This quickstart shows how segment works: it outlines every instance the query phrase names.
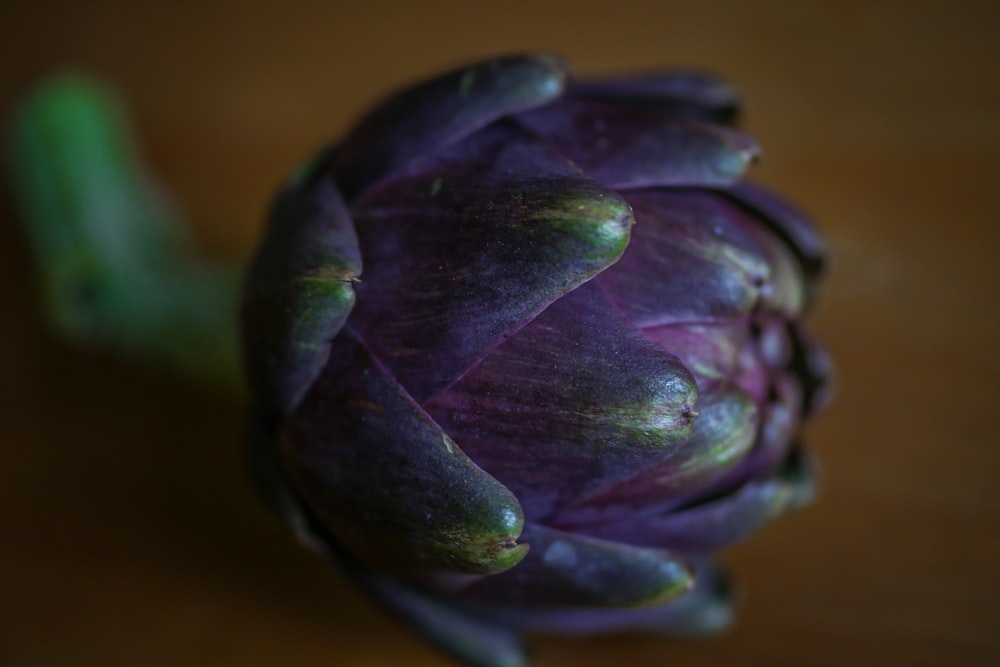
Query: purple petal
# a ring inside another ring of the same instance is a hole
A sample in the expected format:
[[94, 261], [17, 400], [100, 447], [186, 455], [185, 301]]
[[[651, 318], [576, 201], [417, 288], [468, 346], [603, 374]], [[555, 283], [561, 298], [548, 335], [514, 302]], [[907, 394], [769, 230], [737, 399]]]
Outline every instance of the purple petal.
[[503, 573], [480, 579], [461, 593], [461, 598], [493, 604], [541, 607], [588, 606], [611, 607], [656, 605], [677, 598], [690, 590], [693, 585], [692, 573], [684, 562], [664, 551], [599, 540], [536, 525], [528, 524], [522, 538], [531, 546], [528, 555], [516, 567]]
[[567, 90], [567, 97], [607, 101], [642, 108], [661, 110], [679, 118], [704, 120], [728, 124], [734, 120], [739, 108], [739, 101], [736, 92], [725, 82], [709, 74], [698, 72], [666, 72], [628, 77], [618, 77], [606, 79], [588, 79], [572, 83]]
[[814, 490], [813, 473], [797, 450], [793, 451], [782, 468], [772, 476], [752, 480], [725, 495], [674, 510], [652, 515], [624, 517], [617, 521], [587, 526], [587, 533], [604, 539], [625, 541], [634, 545], [673, 549], [683, 552], [702, 553], [712, 551], [745, 538], [776, 517], [802, 505], [810, 500]]
[[531, 605], [491, 608], [486, 611], [499, 622], [528, 631], [568, 634], [591, 634], [630, 631], [646, 631], [689, 636], [702, 636], [716, 633], [730, 626], [732, 616], [731, 589], [728, 577], [720, 570], [705, 562], [695, 562], [695, 588], [682, 597], [657, 606], [625, 609], [613, 609], [594, 607], [541, 608]]
[[667, 454], [689, 435], [696, 389], [693, 379], [680, 362], [643, 338], [631, 325], [616, 314], [590, 285], [585, 285], [552, 305], [536, 319], [498, 347], [464, 377], [425, 405], [427, 409], [477, 463], [506, 485], [519, 497], [529, 519], [539, 520], [584, 493], [631, 475]]
[[599, 276], [596, 281], [621, 311], [641, 328], [678, 323], [710, 323], [745, 317], [760, 299], [762, 289], [770, 283], [772, 271], [764, 251], [741, 222], [742, 213], [735, 207], [705, 191], [648, 190], [627, 192], [627, 199], [633, 206], [637, 223], [632, 231], [632, 240], [621, 261]]
[[562, 94], [569, 74], [569, 65], [559, 57], [549, 54], [528, 54], [497, 59], [462, 68], [407, 89], [391, 97], [369, 113], [344, 141], [337, 153], [334, 172], [349, 201], [373, 184], [418, 159], [434, 153], [502, 117], [552, 101]]
[[518, 121], [538, 134], [591, 177], [617, 190], [659, 186], [729, 186], [741, 179], [750, 161], [759, 154], [759, 147], [752, 138], [735, 130], [706, 122], [678, 119], [665, 113], [619, 105], [582, 100], [567, 99], [518, 115]]
[[768, 190], [744, 181], [727, 191], [729, 195], [749, 208], [786, 242], [799, 261], [807, 276], [814, 278], [820, 274], [824, 265], [826, 252], [824, 243], [816, 228], [805, 214]]
[[327, 357], [330, 341], [342, 327], [354, 303], [353, 285], [361, 271], [361, 259], [353, 224], [339, 193], [329, 178], [317, 178], [315, 174], [305, 176], [287, 187], [279, 196], [273, 209], [264, 241], [248, 273], [241, 313], [243, 329], [245, 365], [254, 394], [266, 412], [286, 414], [292, 411], [318, 375]]
[[347, 551], [370, 566], [398, 573], [449, 571], [473, 573], [490, 573], [505, 570], [522, 558], [526, 548], [515, 543], [524, 522], [517, 500], [507, 489], [475, 465], [406, 394], [348, 328], [333, 343], [329, 361], [316, 383], [284, 428], [281, 441], [283, 462], [301, 497]]
[[511, 128], [493, 126], [457, 145], [415, 173], [389, 181], [357, 202], [355, 210], [366, 267], [365, 281], [357, 287], [358, 303], [350, 322], [360, 330], [376, 355], [419, 402], [455, 380], [487, 351], [536, 316], [547, 305], [616, 261], [627, 246], [632, 222], [631, 209], [621, 197], [584, 178], [541, 145]]
[[738, 389], [716, 385], [701, 392], [695, 407], [698, 413], [690, 437], [670, 450], [656, 463], [631, 477], [604, 488], [561, 512], [548, 521], [553, 525], [567, 530], [576, 529], [586, 531], [585, 524], [613, 522], [619, 518], [667, 509], [691, 498], [735, 468], [754, 444], [758, 426], [758, 412], [754, 403]]

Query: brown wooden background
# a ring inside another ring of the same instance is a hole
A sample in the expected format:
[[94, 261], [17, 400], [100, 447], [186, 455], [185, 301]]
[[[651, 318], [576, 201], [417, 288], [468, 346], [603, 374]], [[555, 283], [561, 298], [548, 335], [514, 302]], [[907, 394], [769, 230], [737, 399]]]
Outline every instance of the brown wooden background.
[[[37, 1], [5, 5], [0, 30], [0, 114], [38, 77], [67, 63], [96, 72], [117, 85], [130, 102], [149, 157], [172, 188], [209, 251], [234, 258], [247, 256], [272, 187], [319, 143], [338, 134], [374, 98], [401, 82], [480, 56], [531, 48], [555, 49], [588, 73], [692, 64], [724, 72], [747, 97], [745, 125], [763, 142], [766, 154], [754, 175], [794, 196], [819, 218], [834, 252], [833, 270], [814, 323], [835, 354], [842, 378], [838, 401], [808, 432], [825, 468], [821, 502], [727, 553], [745, 597], [739, 622], [729, 636], [707, 641], [631, 638], [537, 639], [538, 667], [602, 665], [1000, 665], [1000, 437], [997, 432], [1000, 371], [1000, 75], [1000, 14], [986, 2], [668, 2], [586, 2], [147, 3]], [[4, 186], [0, 191], [0, 665], [81, 665], [428, 665], [449, 664], [370, 604], [327, 564], [300, 549], [258, 507], [239, 466], [240, 404], [96, 353], [71, 349], [50, 336], [35, 306], [30, 264]]]

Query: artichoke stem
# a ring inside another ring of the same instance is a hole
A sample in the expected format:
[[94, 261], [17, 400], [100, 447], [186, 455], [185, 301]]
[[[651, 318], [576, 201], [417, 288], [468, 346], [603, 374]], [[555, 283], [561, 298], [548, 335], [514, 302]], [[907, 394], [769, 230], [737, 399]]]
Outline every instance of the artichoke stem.
[[48, 319], [59, 335], [84, 344], [98, 344], [137, 359], [151, 362], [228, 389], [242, 387], [237, 350], [236, 313], [240, 283], [237, 268], [197, 256], [185, 233], [186, 229], [155, 186], [135, 149], [126, 119], [110, 91], [88, 77], [69, 74], [47, 80], [21, 103], [8, 127], [7, 160], [15, 199], [27, 237], [36, 258]]

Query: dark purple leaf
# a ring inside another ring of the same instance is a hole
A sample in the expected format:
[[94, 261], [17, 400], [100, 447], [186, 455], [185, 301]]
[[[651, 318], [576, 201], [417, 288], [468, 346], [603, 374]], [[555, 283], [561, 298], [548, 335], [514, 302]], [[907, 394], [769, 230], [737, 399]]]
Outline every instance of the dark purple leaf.
[[747, 343], [749, 322], [745, 319], [735, 319], [716, 323], [696, 324], [684, 323], [668, 324], [650, 327], [643, 329], [644, 336], [672, 354], [677, 355], [698, 381], [700, 386], [705, 380], [723, 380], [733, 377], [739, 369], [739, 361], [742, 349]]
[[735, 468], [753, 445], [758, 429], [758, 410], [752, 401], [737, 388], [714, 385], [701, 391], [695, 407], [698, 413], [690, 437], [685, 441], [670, 448], [659, 461], [633, 476], [606, 487], [560, 512], [549, 520], [550, 524], [567, 530], [574, 529], [586, 530], [586, 524], [613, 522], [622, 517], [665, 510], [689, 499]]
[[624, 541], [636, 545], [699, 553], [709, 552], [738, 541], [753, 533], [774, 518], [804, 504], [812, 497], [814, 489], [813, 474], [808, 463], [794, 449], [784, 465], [773, 475], [752, 480], [724, 495], [658, 514], [640, 516], [636, 515], [621, 517], [618, 521], [587, 525], [587, 533], [604, 539]]
[[632, 222], [631, 208], [620, 196], [583, 177], [541, 145], [511, 128], [494, 126], [455, 146], [414, 173], [387, 182], [356, 202], [355, 214], [366, 265], [365, 281], [357, 287], [358, 301], [352, 320], [379, 359], [418, 401], [422, 401], [459, 377], [491, 347], [506, 339], [553, 301], [616, 261], [627, 246]]
[[631, 325], [614, 312], [591, 285], [585, 285], [552, 305], [537, 318], [491, 352], [478, 366], [449, 388], [426, 403], [428, 411], [471, 457], [515, 492], [530, 520], [539, 520], [583, 494], [637, 472], [672, 451], [690, 432], [696, 389], [693, 379], [679, 361], [642, 337]]
[[744, 181], [728, 190], [728, 194], [754, 212], [777, 234], [786, 242], [799, 261], [807, 276], [815, 279], [822, 271], [825, 260], [825, 245], [816, 228], [804, 213], [766, 189]]
[[621, 311], [641, 328], [680, 323], [717, 323], [747, 316], [759, 300], [762, 288], [771, 280], [771, 269], [762, 248], [738, 221], [740, 210], [702, 191], [664, 190], [629, 191], [627, 198], [634, 208], [636, 222], [629, 247], [621, 261], [597, 277], [597, 282]]
[[474, 464], [401, 388], [348, 328], [333, 342], [329, 361], [313, 388], [285, 426], [281, 443], [284, 463], [302, 498], [349, 553], [369, 564], [399, 573], [452, 572], [489, 573], [508, 569], [524, 556], [525, 547], [515, 544], [523, 524], [522, 510], [512, 493]]
[[645, 631], [690, 636], [702, 636], [716, 633], [728, 627], [732, 618], [731, 588], [728, 577], [704, 558], [695, 561], [695, 588], [682, 597], [656, 606], [624, 609], [620, 608], [582, 607], [540, 608], [531, 604], [483, 609], [499, 622], [525, 630], [571, 634], [585, 634], [630, 631]]
[[684, 562], [668, 552], [593, 539], [528, 523], [522, 537], [530, 547], [528, 554], [515, 568], [494, 576], [481, 578], [461, 593], [461, 598], [504, 605], [530, 605], [534, 607], [560, 607], [581, 605], [605, 607], [646, 606], [659, 604], [677, 598], [690, 590], [693, 585], [692, 573]]
[[739, 101], [735, 91], [726, 83], [714, 76], [699, 72], [682, 72], [678, 71], [602, 79], [587, 79], [571, 83], [567, 90], [568, 97], [598, 100], [634, 107], [659, 110], [680, 118], [705, 120], [726, 124], [732, 123], [738, 111]]
[[414, 161], [438, 151], [496, 120], [513, 113], [550, 102], [562, 94], [569, 74], [569, 65], [559, 57], [549, 54], [529, 54], [491, 60], [456, 70], [398, 93], [385, 101], [373, 111], [351, 132], [340, 147], [333, 167], [336, 177], [349, 201], [373, 184], [405, 167]]
[[804, 285], [800, 271], [789, 252], [741, 209], [709, 191], [657, 189], [627, 192], [626, 197], [633, 206], [637, 223], [628, 249], [621, 261], [597, 278], [598, 283], [622, 311], [640, 327], [685, 322], [697, 323], [718, 322], [746, 316], [758, 305], [770, 312], [792, 315], [800, 311], [804, 301]]
[[581, 100], [566, 99], [547, 106], [517, 115], [517, 120], [536, 133], [590, 176], [610, 187], [621, 190], [659, 186], [728, 186], [741, 179], [750, 161], [758, 155], [759, 147], [749, 136], [729, 128], [701, 121], [679, 119], [665, 113], [619, 105]]
[[768, 472], [787, 456], [799, 428], [802, 398], [801, 390], [796, 379], [786, 375], [779, 375], [770, 382], [770, 389], [766, 402], [761, 404], [761, 425], [757, 439], [750, 451], [737, 466], [712, 485], [706, 484], [702, 490], [705, 495], [710, 495], [720, 490], [730, 489], [743, 484], [753, 478]]
[[306, 176], [290, 184], [279, 196], [272, 211], [264, 242], [249, 271], [242, 306], [245, 363], [252, 388], [261, 408], [269, 413], [286, 414], [293, 410], [319, 373], [326, 360], [330, 341], [342, 327], [354, 303], [354, 283], [363, 269], [353, 223], [337, 190], [329, 179]]

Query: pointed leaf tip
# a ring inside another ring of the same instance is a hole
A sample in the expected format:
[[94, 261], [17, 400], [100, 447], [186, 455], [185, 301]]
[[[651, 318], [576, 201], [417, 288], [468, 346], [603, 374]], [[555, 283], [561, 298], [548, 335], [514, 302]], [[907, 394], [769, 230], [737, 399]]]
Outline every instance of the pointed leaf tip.
[[372, 110], [345, 140], [333, 165], [334, 171], [348, 201], [383, 179], [402, 170], [415, 161], [440, 151], [498, 119], [523, 110], [546, 104], [563, 94], [570, 71], [569, 64], [554, 54], [540, 53], [499, 58], [460, 68], [397, 93]]
[[289, 414], [301, 400], [320, 372], [327, 357], [330, 340], [340, 331], [355, 303], [354, 285], [362, 269], [360, 250], [352, 221], [341, 196], [330, 178], [318, 172], [311, 177], [293, 179], [276, 201], [264, 240], [248, 272], [242, 309], [245, 367], [254, 390], [265, 411]]
[[433, 573], [490, 574], [508, 569], [524, 557], [527, 547], [517, 542], [525, 519], [515, 495], [471, 461], [396, 382], [349, 328], [332, 342], [328, 364], [305, 399], [285, 425], [281, 440], [283, 461], [305, 502], [344, 547], [365, 564], [404, 576]]

